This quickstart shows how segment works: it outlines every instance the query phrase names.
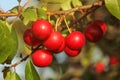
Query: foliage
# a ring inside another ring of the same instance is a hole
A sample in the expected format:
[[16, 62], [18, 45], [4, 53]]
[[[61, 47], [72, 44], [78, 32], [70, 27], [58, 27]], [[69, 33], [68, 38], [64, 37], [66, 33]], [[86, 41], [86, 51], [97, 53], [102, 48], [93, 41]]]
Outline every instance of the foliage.
[[[20, 4], [22, 0], [17, 0], [19, 4], [11, 9], [10, 8], [9, 13], [0, 11], [0, 63], [3, 64], [8, 64], [12, 66], [4, 66], [3, 73], [5, 74], [7, 70], [17, 66], [24, 61], [28, 60], [27, 61], [25, 68], [25, 80], [38, 80], [42, 80], [42, 76], [40, 75], [36, 69], [38, 69], [38, 68], [34, 66], [30, 59], [32, 57], [30, 57], [33, 52], [35, 50], [40, 46], [31, 48], [31, 47], [27, 45], [22, 41], [23, 39], [21, 36], [25, 30], [26, 28], [30, 28], [31, 27], [33, 22], [39, 19], [44, 19], [50, 21], [53, 26], [54, 30], [56, 30], [60, 32], [63, 36], [67, 36], [70, 32], [75, 31], [80, 31], [84, 33], [84, 29], [86, 24], [87, 23], [94, 20], [99, 20], [97, 19], [104, 21], [107, 25], [107, 32], [105, 36], [99, 42], [93, 43], [92, 43], [88, 41], [82, 50], [80, 54], [76, 57], [66, 57], [64, 61], [60, 63], [54, 52], [53, 55], [56, 58], [52, 61], [54, 62], [49, 67], [56, 72], [56, 76], [54, 79], [70, 80], [75, 78], [80, 80], [81, 78], [84, 80], [99, 80], [97, 79], [106, 80], [111, 80], [111, 77], [116, 79], [117, 80], [119, 77], [119, 73], [118, 69], [120, 69], [119, 65], [120, 63], [110, 65], [108, 59], [112, 56], [119, 58], [119, 53], [120, 53], [119, 49], [120, 39], [119, 37], [120, 33], [120, 1], [118, 0], [96, 0], [96, 2], [89, 4], [91, 0], [40, 0], [39, 3], [40, 4], [38, 7], [32, 6], [26, 7], [26, 6], [30, 1], [31, 0], [27, 0], [24, 5], [20, 5]], [[5, 80], [21, 80], [21, 79], [15, 70], [12, 72], [10, 69], [5, 76]], [[94, 70], [94, 64], [99, 63], [97, 62], [101, 62], [105, 63], [106, 70], [102, 73], [96, 73]], [[21, 59], [17, 64], [13, 65], [11, 63], [11, 62], [17, 53], [18, 56], [20, 52], [25, 52], [22, 55]], [[103, 73], [108, 77], [105, 78], [99, 77], [99, 75], [102, 76]], [[11, 20], [10, 18], [11, 16], [17, 17]], [[112, 75], [112, 72], [116, 72], [116, 74]], [[27, 54], [29, 57], [25, 57]], [[62, 58], [65, 57], [63, 54]], [[22, 51], [22, 50], [26, 50], [27, 51]], [[57, 55], [60, 57], [60, 54]]]

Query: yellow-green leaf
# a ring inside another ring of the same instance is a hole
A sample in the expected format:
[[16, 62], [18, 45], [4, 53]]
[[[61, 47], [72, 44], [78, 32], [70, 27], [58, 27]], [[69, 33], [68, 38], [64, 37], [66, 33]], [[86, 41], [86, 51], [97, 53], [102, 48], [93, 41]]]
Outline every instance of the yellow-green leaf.
[[7, 72], [7, 76], [6, 74], [5, 80], [21, 80], [18, 74], [15, 72], [11, 73], [13, 72]]
[[105, 0], [105, 5], [109, 12], [114, 16], [120, 20], [120, 0]]
[[62, 5], [61, 3], [61, 7], [63, 10], [67, 10], [72, 8], [71, 5], [71, 0], [66, 0]]
[[16, 32], [13, 27], [10, 32], [10, 29], [8, 29], [8, 25], [4, 24], [6, 23], [2, 21], [0, 21], [0, 63], [2, 63], [8, 59], [9, 56], [9, 61], [11, 61], [11, 60], [17, 52], [18, 46], [18, 41]]
[[[23, 13], [22, 11], [23, 22], [26, 26], [30, 21], [34, 21], [38, 18], [37, 17], [36, 9], [31, 8], [27, 8]], [[21, 19], [22, 19], [22, 18], [21, 17]]]
[[82, 2], [79, 0], [72, 0], [72, 3], [73, 7], [80, 6], [82, 6]]
[[37, 14], [39, 19], [47, 19], [47, 14], [46, 16], [45, 10], [41, 9], [43, 8], [38, 8], [37, 10]]

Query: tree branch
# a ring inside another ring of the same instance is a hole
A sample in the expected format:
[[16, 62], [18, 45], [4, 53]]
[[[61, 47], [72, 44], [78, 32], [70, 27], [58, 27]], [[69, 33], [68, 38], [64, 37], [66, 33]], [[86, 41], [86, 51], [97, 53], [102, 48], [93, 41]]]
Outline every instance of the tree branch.
[[90, 7], [102, 6], [104, 4], [103, 1], [99, 1], [97, 2], [96, 2], [92, 4], [80, 6], [78, 6], [74, 8], [68, 10], [60, 11], [46, 11], [46, 14], [51, 15], [66, 15], [72, 12], [78, 11], [81, 10], [86, 10], [92, 8]]
[[82, 19], [86, 17], [88, 15], [93, 12], [101, 6], [93, 7], [95, 6], [91, 7], [92, 8], [88, 10], [87, 13], [86, 13], [77, 20], [73, 21], [74, 22], [70, 24], [70, 27], [74, 26], [73, 25], [78, 23], [79, 22], [80, 23]]
[[16, 17], [11, 24], [12, 25], [16, 22], [17, 18], [21, 15], [21, 13], [24, 8], [30, 1], [31, 0], [27, 0], [24, 5], [20, 8], [17, 15], [16, 16]]
[[28, 55], [22, 59], [14, 64], [13, 64], [9, 66], [5, 66], [5, 68], [1, 71], [4, 72], [9, 69], [13, 67], [15, 67], [21, 63], [22, 62], [27, 60], [27, 57], [28, 59], [30, 55]]
[[[97, 6], [101, 6], [105, 3], [103, 1], [99, 1], [97, 2], [96, 2], [92, 4], [80, 6], [78, 6], [74, 8], [68, 10], [58, 11], [46, 11], [46, 14], [49, 15], [66, 15], [72, 12], [83, 10], [86, 10], [94, 6], [94, 7]], [[8, 13], [0, 13], [0, 17], [4, 17], [17, 16], [21, 14]], [[29, 1], [30, 0], [28, 0], [28, 1]], [[25, 5], [26, 5], [26, 4], [25, 3]], [[21, 11], [21, 10], [20, 9], [20, 11]]]
[[1, 71], [4, 72], [9, 69], [13, 67], [15, 67], [24, 61], [25, 61], [29, 58], [32, 53], [38, 49], [40, 49], [38, 48], [42, 45], [41, 44], [39, 45], [35, 48], [33, 50], [33, 46], [31, 49], [32, 50], [31, 54], [26, 56], [19, 61], [15, 63], [10, 65], [11, 66], [5, 66], [3, 70]]
[[8, 17], [17, 16], [19, 14], [9, 13], [0, 13], [0, 17]]

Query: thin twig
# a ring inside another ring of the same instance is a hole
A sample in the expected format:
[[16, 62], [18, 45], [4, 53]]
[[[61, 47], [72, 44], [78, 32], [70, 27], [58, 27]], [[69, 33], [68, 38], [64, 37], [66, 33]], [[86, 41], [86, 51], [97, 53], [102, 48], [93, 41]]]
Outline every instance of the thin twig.
[[4, 17], [2, 16], [7, 17], [17, 16], [19, 14], [9, 13], [0, 13], [0, 17]]
[[73, 25], [81, 22], [82, 19], [83, 21], [83, 17], [84, 18], [89, 14], [93, 12], [97, 9], [99, 8], [99, 6], [97, 7], [93, 7], [95, 6], [91, 7], [92, 8], [88, 10], [86, 14], [85, 14], [77, 20], [74, 20], [76, 21], [72, 23], [71, 22], [70, 27], [73, 26]]
[[1, 71], [4, 72], [9, 69], [13, 67], [15, 67], [21, 63], [22, 62], [27, 60], [27, 58], [31, 55], [28, 55], [26, 56], [22, 59], [14, 64], [13, 64], [9, 66], [5, 66], [5, 68]]
[[72, 13], [70, 12], [75, 12], [76, 11], [88, 9], [94, 6], [102, 6], [103, 5], [103, 1], [99, 1], [97, 2], [96, 2], [92, 4], [82, 6], [78, 6], [74, 8], [68, 10], [58, 11], [46, 11], [46, 14], [51, 15], [66, 15]]
[[26, 56], [19, 61], [15, 63], [10, 65], [11, 66], [5, 66], [3, 70], [1, 71], [4, 72], [9, 69], [13, 67], [15, 67], [20, 64], [24, 61], [25, 61], [29, 58], [32, 53], [38, 49], [40, 49], [38, 48], [42, 45], [38, 45], [36, 48], [32, 49], [32, 50], [31, 54]]
[[31, 0], [27, 0], [24, 5], [20, 8], [16, 17], [11, 24], [12, 25], [16, 22], [17, 18], [21, 15], [22, 11], [30, 1]]
[[[78, 6], [68, 10], [58, 11], [46, 11], [46, 14], [49, 15], [66, 15], [72, 12], [83, 10], [89, 9], [90, 8], [94, 5], [95, 6], [102, 6], [104, 3], [104, 1], [99, 1], [92, 4], [93, 5], [89, 4], [89, 5]], [[0, 13], [0, 16], [3, 16], [1, 17], [6, 16], [6, 17], [13, 16], [18, 16], [18, 14], [10, 13]], [[28, 0], [20, 11], [22, 11], [23, 8], [24, 8], [25, 5], [26, 7], [27, 3], [31, 0]], [[19, 15], [20, 17], [20, 12]]]

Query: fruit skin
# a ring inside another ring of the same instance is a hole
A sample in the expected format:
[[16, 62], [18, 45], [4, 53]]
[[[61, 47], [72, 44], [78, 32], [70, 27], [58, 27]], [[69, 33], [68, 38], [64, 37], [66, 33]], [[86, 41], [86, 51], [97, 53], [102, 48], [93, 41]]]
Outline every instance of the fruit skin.
[[51, 53], [49, 51], [45, 50], [37, 50], [32, 54], [32, 58], [33, 64], [37, 66], [38, 67], [44, 67], [48, 66], [52, 63], [53, 57]]
[[41, 44], [39, 40], [33, 35], [32, 30], [33, 29], [29, 28], [27, 29], [26, 29], [23, 35], [24, 42], [30, 46], [37, 46]]
[[105, 69], [105, 64], [103, 63], [96, 63], [95, 66], [95, 72], [98, 73], [102, 73]]
[[104, 22], [100, 20], [95, 20], [94, 23], [98, 25], [99, 25], [99, 26], [103, 33], [104, 36], [107, 30], [107, 28], [105, 22]]
[[55, 53], [59, 53], [63, 51], [64, 51], [65, 47], [65, 38], [58, 49], [51, 51]]
[[53, 51], [58, 50], [61, 46], [61, 45], [64, 40], [64, 37], [60, 34], [62, 33], [56, 32], [52, 32], [48, 39], [44, 42], [44, 45], [48, 50]]
[[109, 60], [110, 64], [110, 65], [114, 65], [119, 63], [119, 58], [114, 56], [111, 56]]
[[85, 35], [86, 39], [92, 42], [96, 42], [100, 40], [102, 40], [100, 39], [104, 36], [103, 35], [102, 31], [97, 27], [100, 27], [95, 24], [93, 25], [94, 24], [90, 25], [88, 24], [85, 30]]
[[46, 20], [38, 20], [34, 22], [32, 26], [32, 30], [34, 35], [40, 40], [46, 40], [51, 34], [53, 30], [52, 27], [51, 23], [50, 23]]
[[70, 48], [70, 49], [74, 49], [78, 50], [82, 48], [85, 44], [85, 40], [86, 42], [84, 34], [82, 32], [76, 31], [71, 33], [66, 37], [66, 46]]
[[65, 50], [64, 50], [67, 55], [71, 57], [74, 57], [80, 54], [81, 49], [79, 50], [73, 50], [67, 47], [65, 47]]
[[85, 28], [85, 33], [84, 31], [86, 39], [92, 42], [96, 42], [100, 40], [101, 40], [101, 38], [105, 35], [106, 31], [107, 30], [106, 25], [103, 21], [97, 20], [93, 21], [92, 21], [87, 24]]

